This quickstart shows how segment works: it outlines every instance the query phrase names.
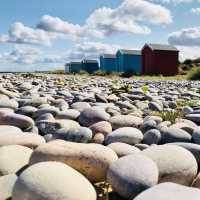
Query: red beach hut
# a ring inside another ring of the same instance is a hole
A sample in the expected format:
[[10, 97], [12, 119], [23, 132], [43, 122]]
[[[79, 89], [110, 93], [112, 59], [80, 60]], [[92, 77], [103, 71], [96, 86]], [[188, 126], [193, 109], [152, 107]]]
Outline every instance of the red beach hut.
[[159, 44], [145, 44], [142, 50], [142, 74], [150, 75], [159, 74], [166, 76], [171, 76], [176, 75], [178, 74], [179, 56], [179, 50], [175, 47], [171, 45]]

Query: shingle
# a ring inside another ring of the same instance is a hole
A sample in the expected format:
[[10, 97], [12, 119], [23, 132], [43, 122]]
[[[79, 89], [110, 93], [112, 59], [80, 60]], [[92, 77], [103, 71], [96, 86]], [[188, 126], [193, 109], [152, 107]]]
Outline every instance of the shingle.
[[171, 51], [178, 51], [178, 49], [174, 46], [166, 44], [153, 44], [149, 43], [151, 44], [147, 44], [152, 50], [156, 50]]

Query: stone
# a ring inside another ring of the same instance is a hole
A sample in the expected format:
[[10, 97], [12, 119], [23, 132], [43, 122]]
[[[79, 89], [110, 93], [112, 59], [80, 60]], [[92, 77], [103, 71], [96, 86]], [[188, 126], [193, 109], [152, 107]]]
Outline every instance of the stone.
[[42, 135], [51, 134], [55, 134], [56, 131], [63, 128], [66, 130], [75, 129], [79, 128], [80, 126], [78, 122], [72, 120], [62, 119], [59, 119], [55, 120], [43, 120], [36, 122], [36, 124], [38, 128], [42, 134]]
[[169, 127], [170, 128], [176, 128], [184, 130], [189, 133], [192, 134], [193, 132], [198, 126], [194, 125], [196, 126], [193, 126], [187, 123], [182, 122], [178, 122], [174, 124]]
[[107, 146], [108, 147], [112, 149], [118, 156], [119, 157], [121, 157], [133, 154], [140, 152], [140, 148], [139, 150], [138, 148], [125, 143], [117, 142], [113, 143], [112, 143]]
[[192, 136], [192, 140], [195, 144], [199, 144], [200, 146], [200, 128], [196, 128], [193, 132]]
[[96, 133], [93, 138], [92, 142], [98, 144], [103, 144], [105, 139], [105, 138], [104, 134], [100, 133]]
[[22, 129], [26, 129], [34, 126], [34, 121], [29, 117], [22, 115], [13, 113], [9, 113], [5, 115], [3, 115], [0, 119], [0, 125], [7, 125], [14, 126], [18, 127]]
[[64, 164], [57, 162], [42, 162], [31, 166], [24, 171], [22, 173], [17, 180], [14, 186], [12, 196], [12, 200], [26, 199], [29, 200], [53, 200], [57, 199], [62, 200], [73, 200], [77, 199], [92, 200], [96, 200], [96, 193], [94, 188], [90, 182], [82, 175], [78, 172], [72, 168]]
[[191, 136], [189, 133], [181, 129], [177, 128], [167, 128], [161, 131], [162, 138], [161, 139], [161, 143], [166, 144], [164, 143], [179, 142], [191, 142], [192, 137]]
[[92, 129], [93, 134], [100, 133], [101, 133], [105, 136], [106, 136], [110, 133], [112, 132], [112, 127], [110, 123], [106, 121], [103, 121], [96, 123], [91, 126], [90, 127], [91, 131]]
[[137, 128], [142, 125], [143, 121], [143, 119], [142, 118], [130, 115], [116, 115], [118, 116], [111, 117], [109, 121], [111, 123], [112, 127], [114, 130], [119, 128], [126, 127], [133, 127]]
[[80, 112], [77, 110], [73, 109], [69, 109], [64, 111], [63, 111], [58, 114], [56, 118], [59, 119], [66, 119], [77, 120], [80, 115]]
[[76, 102], [72, 104], [71, 103], [71, 108], [79, 111], [80, 112], [84, 111], [83, 110], [91, 108], [90, 104], [86, 102]]
[[157, 125], [157, 123], [153, 120], [149, 120], [147, 121], [143, 121], [145, 122], [141, 125], [140, 130], [144, 133], [152, 129], [156, 129]]
[[92, 131], [88, 128], [84, 127], [80, 127], [76, 129], [67, 129], [63, 128], [56, 131], [54, 137], [56, 139], [60, 139], [73, 142], [87, 143], [91, 141], [92, 139], [92, 135], [93, 137]]
[[194, 180], [192, 184], [192, 187], [199, 188], [200, 190], [200, 173], [199, 173]]
[[132, 199], [133, 198], [143, 191], [157, 184], [158, 180], [158, 169], [156, 165], [152, 160], [147, 157], [140, 154], [133, 154], [135, 155], [130, 155], [123, 157], [119, 159], [115, 162], [111, 164], [108, 170], [107, 175], [107, 180], [111, 185], [114, 191], [115, 191], [121, 196], [128, 199]]
[[32, 148], [34, 148], [44, 143], [45, 143], [45, 141], [43, 137], [39, 135], [31, 133], [12, 133], [14, 134], [1, 133], [0, 136], [0, 148], [1, 146], [14, 145], [20, 145]]
[[155, 111], [159, 111], [159, 112], [163, 110], [162, 106], [156, 102], [149, 102], [148, 107], [149, 105], [149, 109]]
[[121, 142], [129, 144], [136, 144], [141, 142], [143, 138], [143, 134], [142, 133], [139, 129], [131, 127], [124, 127], [116, 130], [107, 135], [107, 137], [105, 139], [105, 143], [108, 144], [116, 142]]
[[32, 106], [25, 106], [18, 108], [16, 111], [17, 114], [25, 115], [32, 118], [34, 113], [38, 110], [38, 109]]
[[171, 145], [177, 145], [186, 149], [191, 152], [196, 159], [196, 160], [198, 164], [199, 167], [200, 165], [200, 145], [192, 143], [176, 142], [172, 143], [168, 143]]
[[150, 145], [144, 144], [139, 143], [141, 144], [135, 144], [134, 146], [141, 150], [147, 149], [149, 146]]
[[144, 134], [143, 143], [146, 144], [150, 145], [155, 144], [159, 144], [159, 143], [161, 140], [161, 134], [159, 130], [155, 129], [151, 129]]
[[51, 113], [55, 118], [56, 114], [57, 116], [59, 112], [59, 109], [53, 106], [48, 106], [50, 107], [42, 108], [38, 109], [34, 114], [34, 118], [37, 118], [42, 115], [47, 113]]
[[200, 125], [200, 114], [189, 114], [185, 116], [185, 118], [194, 122], [199, 125]]
[[200, 190], [198, 189], [180, 185], [178, 184], [172, 183], [168, 182], [170, 183], [162, 183], [155, 186], [143, 192], [137, 196], [134, 200], [199, 200], [200, 192]]
[[144, 120], [145, 121], [153, 120], [154, 121], [158, 124], [162, 122], [163, 120], [161, 117], [152, 115], [149, 115], [145, 117]]
[[193, 180], [197, 173], [197, 163], [195, 157], [187, 150], [181, 147], [173, 145], [158, 145], [154, 146], [151, 146], [148, 148], [142, 151], [142, 154], [152, 159], [157, 164], [159, 171], [159, 181], [160, 183], [165, 182], [172, 182], [188, 186], [189, 185], [191, 184]]
[[0, 147], [0, 176], [8, 175], [9, 174], [13, 174], [17, 172], [29, 163], [29, 160], [32, 153], [32, 150], [29, 148], [23, 146], [17, 145], [8, 145], [10, 146], [6, 146]]
[[16, 101], [13, 99], [5, 100], [1, 99], [0, 102], [0, 108], [9, 108], [15, 110], [17, 109], [19, 105], [18, 105], [17, 101]]
[[22, 133], [22, 130], [19, 128], [14, 126], [4, 125], [0, 125], [0, 136], [2, 132], [3, 133], [4, 133], [8, 135], [15, 133], [13, 134]]
[[91, 182], [100, 182], [106, 180], [106, 174], [107, 170], [111, 163], [117, 160], [118, 158], [115, 152], [109, 148], [99, 144], [93, 144], [95, 143], [89, 144], [79, 143], [67, 142], [60, 140], [55, 140], [40, 146], [34, 151], [30, 159], [30, 164], [34, 164], [39, 162], [50, 161], [57, 161], [62, 162], [70, 166], [75, 169], [88, 178]]
[[0, 176], [0, 199], [2, 200], [6, 200], [11, 199], [12, 195], [12, 191], [15, 183], [17, 179], [17, 175], [13, 174], [9, 174], [11, 175]]
[[84, 109], [81, 113], [79, 117], [79, 123], [84, 126], [88, 127], [98, 122], [103, 121], [108, 121], [110, 117], [110, 115], [104, 110], [100, 108], [87, 108], [89, 109]]

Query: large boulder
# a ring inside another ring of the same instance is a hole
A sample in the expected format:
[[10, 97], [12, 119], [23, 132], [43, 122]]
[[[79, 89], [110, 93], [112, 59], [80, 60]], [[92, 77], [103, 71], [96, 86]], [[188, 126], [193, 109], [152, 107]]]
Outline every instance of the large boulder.
[[87, 108], [89, 109], [84, 109], [81, 113], [79, 117], [79, 120], [80, 124], [87, 127], [92, 125], [98, 122], [103, 121], [108, 121], [110, 117], [110, 116], [104, 109], [100, 108]]
[[0, 176], [11, 174], [13, 174], [17, 172], [29, 163], [29, 160], [32, 153], [32, 150], [29, 148], [23, 146], [15, 145], [8, 145], [10, 146], [6, 146], [0, 147]]
[[2, 200], [6, 200], [11, 199], [12, 195], [12, 191], [15, 183], [17, 179], [17, 175], [13, 174], [11, 174], [9, 175], [1, 176], [0, 179], [0, 199]]
[[121, 142], [129, 144], [136, 144], [141, 142], [143, 138], [143, 134], [142, 133], [139, 129], [131, 127], [124, 127], [116, 130], [107, 135], [106, 140], [105, 138], [105, 143], [108, 144], [116, 142]]
[[143, 192], [137, 196], [134, 200], [199, 200], [200, 192], [200, 190], [198, 189], [193, 188], [184, 186], [178, 184], [172, 183], [168, 183], [168, 182], [166, 183], [162, 183], [155, 186]]
[[40, 145], [33, 153], [30, 159], [30, 164], [46, 161], [59, 161], [64, 163], [70, 166], [78, 171], [87, 177], [90, 181], [95, 182], [99, 182], [105, 180], [107, 170], [110, 164], [118, 159], [118, 158], [115, 152], [109, 148], [99, 144], [87, 144], [79, 143], [67, 142], [60, 140], [55, 140], [44, 145]]
[[95, 190], [92, 185], [85, 177], [75, 170], [68, 166], [62, 163], [54, 162], [42, 162], [29, 167], [20, 175], [15, 184], [12, 195], [12, 200], [20, 200], [24, 199], [29, 200], [56, 200], [54, 199], [63, 200], [77, 200], [81, 199], [88, 200], [96, 200], [96, 194]]
[[143, 150], [142, 154], [152, 159], [157, 164], [159, 171], [159, 182], [172, 182], [184, 185], [190, 185], [192, 182], [197, 173], [198, 166], [195, 157], [189, 151], [181, 147], [173, 145], [155, 145], [157, 146], [152, 146], [144, 150]]
[[177, 145], [182, 147], [186, 149], [191, 152], [196, 159], [196, 160], [198, 164], [199, 167], [200, 165], [200, 145], [192, 143], [176, 142], [174, 143], [168, 143], [171, 145]]
[[14, 145], [20, 145], [30, 147], [30, 148], [34, 148], [41, 144], [45, 143], [45, 139], [41, 136], [34, 133], [16, 133], [10, 134], [4, 133], [0, 133], [0, 148], [1, 146]]
[[7, 134], [11, 134], [14, 133], [14, 134], [18, 133], [22, 133], [22, 130], [19, 128], [14, 126], [4, 125], [0, 125], [0, 134], [3, 133]]
[[142, 125], [143, 121], [143, 119], [142, 118], [131, 115], [116, 115], [118, 116], [111, 117], [110, 120], [109, 120], [112, 126], [112, 127], [114, 130], [122, 127], [136, 127], [136, 128]]
[[147, 157], [140, 154], [136, 154], [132, 155], [126, 156], [117, 160], [116, 162], [112, 163], [108, 170], [107, 175], [107, 180], [111, 185], [114, 191], [115, 191], [120, 195], [125, 198], [130, 199], [134, 197], [143, 191], [156, 184], [157, 184], [158, 180], [158, 169], [156, 165], [152, 160]]

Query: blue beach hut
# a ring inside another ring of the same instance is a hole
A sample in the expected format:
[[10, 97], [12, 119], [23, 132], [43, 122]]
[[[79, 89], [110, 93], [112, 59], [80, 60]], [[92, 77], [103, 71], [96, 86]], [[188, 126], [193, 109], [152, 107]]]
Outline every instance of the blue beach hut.
[[79, 73], [82, 69], [82, 62], [70, 62], [69, 67], [69, 72], [72, 73]]
[[122, 49], [118, 50], [116, 55], [117, 59], [117, 68], [119, 72], [133, 72], [137, 74], [141, 74], [142, 68], [142, 60], [141, 51], [137, 50], [129, 50]]
[[82, 68], [83, 70], [88, 72], [89, 73], [94, 73], [94, 72], [99, 70], [99, 64], [97, 60], [93, 60], [85, 59], [82, 61]]
[[104, 54], [100, 56], [100, 70], [106, 72], [117, 72], [117, 68], [116, 55], [112, 54]]

